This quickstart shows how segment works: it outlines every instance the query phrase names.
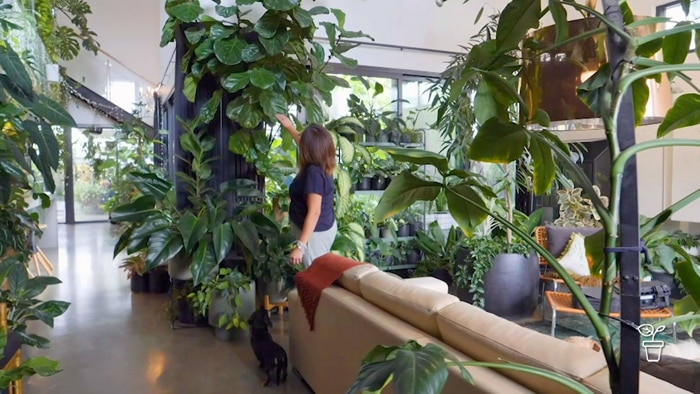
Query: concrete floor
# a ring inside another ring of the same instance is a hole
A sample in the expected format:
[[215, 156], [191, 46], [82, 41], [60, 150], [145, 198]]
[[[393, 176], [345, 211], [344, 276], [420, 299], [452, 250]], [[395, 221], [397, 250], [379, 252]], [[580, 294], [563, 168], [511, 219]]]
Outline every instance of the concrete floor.
[[[63, 372], [50, 378], [32, 377], [25, 381], [26, 394], [104, 394], [269, 393], [306, 393], [310, 392], [290, 368], [288, 382], [278, 387], [261, 387], [263, 373], [259, 370], [247, 338], [231, 342], [217, 340], [211, 328], [199, 328], [171, 330], [166, 311], [169, 295], [131, 294], [126, 274], [118, 269], [119, 261], [112, 260], [112, 252], [116, 239], [109, 224], [59, 225], [59, 249], [44, 251], [57, 268], [54, 274], [65, 283], [48, 290], [43, 297], [67, 301], [73, 303], [66, 314], [56, 320], [54, 330], [39, 328], [37, 334], [48, 336], [53, 344], [47, 351], [25, 347], [25, 355], [45, 355], [60, 361]], [[288, 346], [287, 320], [273, 316], [273, 337], [284, 346]]]

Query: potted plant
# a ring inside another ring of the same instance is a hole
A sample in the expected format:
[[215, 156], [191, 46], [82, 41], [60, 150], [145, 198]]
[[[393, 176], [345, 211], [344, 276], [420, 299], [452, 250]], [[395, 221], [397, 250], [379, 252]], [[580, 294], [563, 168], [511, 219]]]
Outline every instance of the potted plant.
[[438, 222], [432, 222], [426, 230], [417, 231], [415, 241], [422, 254], [422, 258], [419, 262], [413, 276], [432, 276], [444, 281], [451, 287], [453, 282], [454, 269], [464, 258], [462, 243], [464, 235], [459, 229], [453, 226], [445, 233], [441, 228]]
[[279, 303], [286, 300], [287, 293], [290, 289], [289, 285], [293, 283], [293, 276], [296, 271], [289, 263], [289, 254], [293, 248], [293, 242], [297, 239], [289, 225], [281, 225], [265, 214], [255, 214], [250, 218], [256, 226], [260, 239], [259, 249], [254, 254], [253, 274], [256, 281], [256, 288], [260, 299], [267, 295], [272, 303]]
[[127, 273], [127, 277], [130, 281], [131, 291], [135, 293], [145, 293], [149, 292], [149, 273], [146, 269], [146, 260], [145, 251], [141, 251], [137, 253], [127, 257], [122, 260], [122, 264], [118, 267], [123, 269]]
[[[238, 329], [247, 330], [247, 318], [255, 309], [254, 295], [251, 291], [251, 278], [236, 269], [226, 268], [221, 268], [214, 272], [212, 276], [204, 281], [198, 289], [188, 294], [187, 297], [195, 310], [202, 316], [209, 316], [210, 325], [215, 326], [215, 334], [218, 339], [225, 340], [232, 340], [240, 336]], [[244, 300], [253, 296], [252, 302]]]

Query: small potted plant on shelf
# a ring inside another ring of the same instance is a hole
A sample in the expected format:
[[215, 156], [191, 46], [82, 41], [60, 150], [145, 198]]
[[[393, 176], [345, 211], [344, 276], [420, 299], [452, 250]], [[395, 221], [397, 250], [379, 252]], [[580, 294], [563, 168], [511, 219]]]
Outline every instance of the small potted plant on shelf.
[[121, 265], [118, 267], [125, 271], [130, 282], [131, 291], [135, 293], [145, 293], [149, 292], [149, 273], [146, 268], [146, 251], [142, 250], [123, 259]]

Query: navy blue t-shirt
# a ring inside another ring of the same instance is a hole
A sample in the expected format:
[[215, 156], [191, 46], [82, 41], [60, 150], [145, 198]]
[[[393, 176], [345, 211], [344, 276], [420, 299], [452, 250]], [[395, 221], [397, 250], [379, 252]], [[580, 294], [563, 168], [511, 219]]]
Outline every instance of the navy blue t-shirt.
[[335, 187], [332, 175], [326, 174], [318, 165], [308, 165], [305, 170], [299, 173], [290, 185], [290, 221], [300, 229], [302, 229], [308, 211], [307, 200], [308, 194], [318, 194], [322, 196], [321, 211], [318, 222], [314, 231], [318, 232], [330, 229], [335, 221], [334, 200]]

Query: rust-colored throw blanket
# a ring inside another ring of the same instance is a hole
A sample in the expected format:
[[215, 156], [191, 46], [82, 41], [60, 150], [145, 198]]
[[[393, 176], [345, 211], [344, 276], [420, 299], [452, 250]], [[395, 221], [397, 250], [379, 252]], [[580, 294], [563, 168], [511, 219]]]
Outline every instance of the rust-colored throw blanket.
[[339, 279], [346, 270], [365, 263], [355, 261], [332, 253], [328, 253], [315, 259], [309, 268], [295, 275], [295, 281], [299, 296], [310, 326], [310, 331], [314, 330], [314, 320], [315, 312], [319, 302], [322, 291]]

